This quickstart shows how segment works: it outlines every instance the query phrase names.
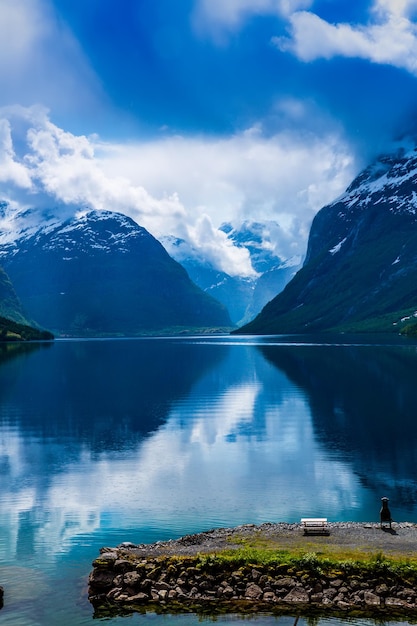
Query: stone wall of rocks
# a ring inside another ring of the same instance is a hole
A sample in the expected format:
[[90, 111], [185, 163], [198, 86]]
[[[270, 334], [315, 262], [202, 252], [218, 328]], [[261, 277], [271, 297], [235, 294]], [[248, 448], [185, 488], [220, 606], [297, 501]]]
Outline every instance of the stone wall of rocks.
[[362, 571], [349, 572], [335, 571], [324, 573], [315, 568], [298, 569], [293, 566], [228, 566], [207, 558], [186, 557], [144, 558], [138, 559], [130, 558], [127, 550], [122, 557], [117, 550], [103, 549], [101, 556], [94, 561], [89, 580], [89, 599], [95, 608], [107, 606], [130, 608], [160, 605], [176, 611], [209, 604], [215, 607], [230, 605], [241, 606], [252, 604], [267, 610], [281, 609], [285, 607], [294, 607], [325, 610], [344, 611], [367, 614], [379, 611], [404, 614], [417, 613], [417, 590], [413, 584], [394, 576], [381, 574], [376, 577]]

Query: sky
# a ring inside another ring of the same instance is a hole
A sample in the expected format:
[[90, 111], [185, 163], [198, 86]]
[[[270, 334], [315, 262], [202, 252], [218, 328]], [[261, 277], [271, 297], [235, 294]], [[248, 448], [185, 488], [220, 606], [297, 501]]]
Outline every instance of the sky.
[[86, 208], [116, 210], [131, 216], [154, 235], [183, 237], [229, 274], [252, 274], [247, 251], [234, 247], [218, 227], [228, 220], [237, 226], [246, 220], [278, 222], [275, 252], [282, 259], [305, 252], [311, 221], [319, 209], [339, 196], [362, 168], [405, 134], [415, 134], [417, 102], [417, 0], [181, 0], [0, 0], [0, 197], [19, 207], [51, 207], [62, 215]]

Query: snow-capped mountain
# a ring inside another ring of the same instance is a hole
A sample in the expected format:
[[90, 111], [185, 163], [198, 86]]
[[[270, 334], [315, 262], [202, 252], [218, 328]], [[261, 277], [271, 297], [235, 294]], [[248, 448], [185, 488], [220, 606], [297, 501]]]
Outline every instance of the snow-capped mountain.
[[317, 330], [384, 330], [397, 331], [417, 312], [417, 148], [413, 147], [407, 149], [403, 147], [390, 154], [382, 156], [360, 173], [341, 197], [319, 211], [312, 224], [304, 266], [280, 294], [266, 306], [254, 321], [238, 332], [259, 333], [302, 332]]
[[275, 249], [280, 233], [280, 226], [274, 221], [256, 222], [247, 220], [238, 227], [226, 222], [220, 228], [237, 248], [247, 248], [254, 271], [253, 276], [231, 275], [221, 270], [206, 258], [202, 257], [201, 252], [185, 241], [174, 237], [163, 237], [161, 241], [171, 256], [182, 264], [195, 284], [224, 304], [229, 312], [232, 322], [239, 325], [251, 320], [261, 310], [264, 305], [281, 291], [301, 266], [302, 257], [296, 256], [284, 260]]
[[178, 327], [196, 328], [230, 326], [230, 318], [222, 305], [196, 287], [180, 264], [173, 260], [154, 237], [128, 217], [108, 211], [80, 211], [74, 216], [62, 221], [51, 215], [41, 215], [35, 210], [20, 211], [3, 202], [0, 207], [0, 265], [6, 270], [26, 310], [39, 324], [60, 334], [134, 334]]

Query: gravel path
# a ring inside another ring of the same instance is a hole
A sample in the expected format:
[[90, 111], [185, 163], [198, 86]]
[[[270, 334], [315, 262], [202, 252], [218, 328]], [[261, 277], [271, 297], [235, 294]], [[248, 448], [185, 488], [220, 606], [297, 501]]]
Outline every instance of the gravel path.
[[274, 523], [267, 523], [260, 525], [244, 525], [233, 528], [219, 528], [193, 535], [189, 535], [173, 540], [151, 544], [134, 545], [127, 543], [121, 544], [120, 548], [128, 547], [130, 552], [144, 557], [162, 555], [191, 555], [214, 552], [240, 547], [242, 539], [256, 539], [258, 543], [265, 539], [277, 549], [304, 549], [309, 552], [319, 552], [325, 547], [327, 552], [337, 550], [353, 551], [357, 550], [373, 553], [381, 552], [387, 555], [412, 556], [417, 555], [417, 524], [405, 522], [392, 524], [392, 529], [383, 530], [378, 523], [363, 523], [342, 522], [338, 523], [329, 523], [329, 535], [305, 535], [300, 524]]

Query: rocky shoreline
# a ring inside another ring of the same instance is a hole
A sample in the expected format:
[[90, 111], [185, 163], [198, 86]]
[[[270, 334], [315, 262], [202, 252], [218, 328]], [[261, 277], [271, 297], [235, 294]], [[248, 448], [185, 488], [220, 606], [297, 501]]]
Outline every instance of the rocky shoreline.
[[[367, 616], [384, 615], [417, 616], [417, 570], [405, 577], [388, 571], [382, 559], [379, 566], [369, 570], [352, 565], [352, 561], [341, 562], [339, 568], [325, 571], [315, 556], [323, 546], [347, 550], [359, 549], [373, 555], [376, 562], [384, 556], [401, 556], [405, 558], [414, 556], [417, 545], [417, 525], [407, 523], [395, 524], [393, 529], [382, 530], [379, 524], [334, 523], [329, 525], [329, 534], [325, 536], [305, 536], [299, 524], [279, 524], [247, 525], [229, 529], [216, 529], [171, 541], [137, 545], [126, 543], [114, 548], [102, 548], [100, 555], [94, 562], [89, 581], [89, 599], [95, 609], [97, 616], [136, 611], [178, 612], [187, 611], [211, 613], [268, 611], [274, 613], [340, 613]], [[215, 556], [223, 551], [240, 548], [244, 540], [253, 539], [274, 541], [278, 549], [289, 550], [302, 547], [306, 550], [296, 565], [244, 563], [240, 565], [222, 562], [220, 566]]]

